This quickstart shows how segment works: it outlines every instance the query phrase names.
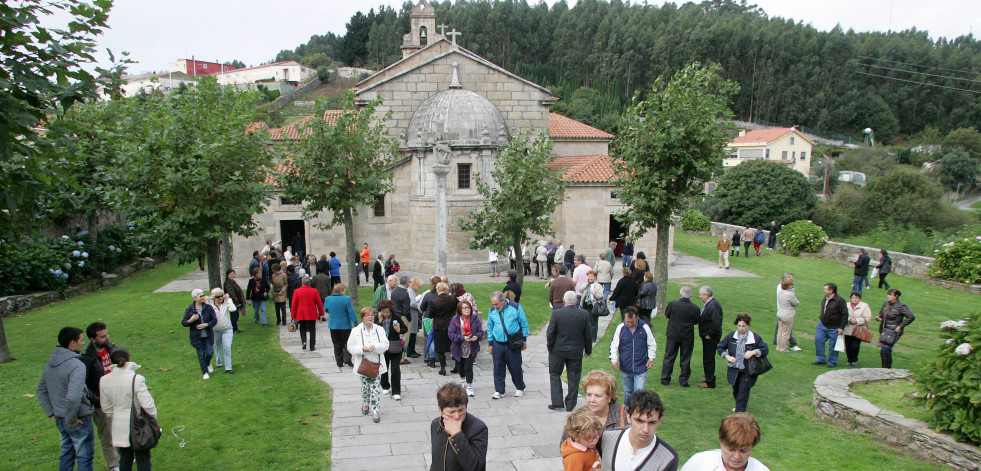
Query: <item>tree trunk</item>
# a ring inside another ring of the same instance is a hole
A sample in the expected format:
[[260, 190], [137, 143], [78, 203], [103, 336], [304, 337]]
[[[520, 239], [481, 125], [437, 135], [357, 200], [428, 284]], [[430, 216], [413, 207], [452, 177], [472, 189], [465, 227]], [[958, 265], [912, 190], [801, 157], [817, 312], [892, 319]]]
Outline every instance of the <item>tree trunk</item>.
[[7, 363], [13, 360], [10, 353], [5, 335], [5, 332], [2, 319], [2, 315], [0, 315], [0, 364]]
[[211, 289], [222, 286], [221, 282], [219, 252], [220, 239], [212, 237], [206, 240], [207, 269], [208, 273], [209, 289]]
[[354, 231], [354, 224], [353, 215], [350, 209], [345, 209], [341, 211], [344, 219], [346, 248], [347, 248], [348, 276], [349, 295], [353, 305], [357, 306], [359, 302], [358, 295], [358, 290], [359, 286], [358, 279], [358, 266], [359, 254], [356, 250], [355, 246]]
[[517, 284], [523, 288], [524, 269], [523, 260], [520, 244], [521, 244], [521, 233], [517, 233], [513, 235], [512, 249], [514, 252], [516, 261], [515, 266], [517, 274], [517, 278], [516, 280]]
[[667, 293], [668, 273], [668, 258], [670, 227], [670, 218], [664, 218], [658, 222], [656, 229], [657, 238], [654, 271], [654, 280], [658, 288], [656, 296], [657, 313], [664, 313]]
[[87, 228], [90, 234], [90, 247], [87, 249], [90, 253], [88, 260], [90, 276], [94, 279], [101, 280], [101, 274], [99, 270], [99, 257], [97, 254], [98, 242], [98, 236], [97, 219], [94, 211], [87, 215]]
[[227, 230], [222, 230], [221, 247], [221, 267], [219, 275], [224, 280], [224, 275], [228, 270], [232, 269], [232, 253], [230, 235]]

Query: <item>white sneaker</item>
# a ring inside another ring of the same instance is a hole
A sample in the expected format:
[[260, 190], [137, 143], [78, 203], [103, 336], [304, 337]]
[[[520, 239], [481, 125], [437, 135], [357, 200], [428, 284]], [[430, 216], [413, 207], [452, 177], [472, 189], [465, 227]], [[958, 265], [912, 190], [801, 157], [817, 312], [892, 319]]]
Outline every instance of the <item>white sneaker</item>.
[[514, 397], [522, 397], [524, 394], [523, 390], [516, 390], [514, 394]]
[[474, 397], [474, 392], [472, 387], [467, 387], [466, 389], [468, 397]]
[[401, 397], [399, 394], [395, 394], [394, 396], [393, 394], [393, 399], [396, 401], [400, 401]]
[[793, 346], [795, 347], [791, 347], [790, 350], [795, 351], [800, 351], [803, 349], [798, 346]]
[[467, 386], [467, 384], [465, 380], [461, 380], [460, 383], [461, 387], [466, 388]]
[[208, 373], [206, 373], [203, 375], [203, 379], [205, 380], [208, 380], [210, 377]]
[[389, 395], [391, 391], [390, 389], [383, 389], [382, 392], [382, 394], [387, 395]]
[[503, 396], [504, 395], [498, 392], [496, 392], [492, 395], [492, 399], [501, 399]]
[[214, 371], [213, 367], [209, 364], [207, 369], [209, 373], [214, 372]]

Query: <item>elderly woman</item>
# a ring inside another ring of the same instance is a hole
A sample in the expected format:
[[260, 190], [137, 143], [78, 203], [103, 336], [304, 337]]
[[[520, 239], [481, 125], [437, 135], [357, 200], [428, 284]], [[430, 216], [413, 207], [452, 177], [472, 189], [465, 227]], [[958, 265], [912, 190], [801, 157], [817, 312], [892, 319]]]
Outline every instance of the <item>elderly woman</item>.
[[420, 303], [420, 311], [425, 319], [428, 320], [423, 321], [423, 325], [426, 329], [425, 333], [427, 338], [424, 349], [427, 367], [435, 368], [436, 354], [433, 345], [433, 334], [431, 326], [432, 321], [431, 314], [431, 302], [437, 295], [436, 286], [442, 279], [438, 276], [433, 276], [430, 280], [430, 289], [422, 295]]
[[596, 263], [595, 270], [597, 274], [596, 277], [596, 281], [602, 285], [604, 298], [608, 297], [611, 291], [611, 287], [613, 275], [612, 270], [612, 261], [606, 260], [607, 254], [602, 252], [599, 256], [600, 260]]
[[215, 310], [217, 322], [213, 330], [215, 334], [215, 352], [216, 366], [220, 367], [224, 367], [226, 373], [234, 373], [232, 365], [232, 343], [234, 334], [231, 319], [231, 315], [237, 311], [237, 307], [231, 297], [225, 293], [221, 288], [214, 288], [211, 292], [212, 296], [211, 301], [211, 306]]
[[413, 277], [410, 281], [408, 288], [407, 287], [410, 301], [410, 311], [412, 319], [409, 323], [409, 338], [406, 350], [406, 356], [410, 358], [417, 358], [421, 355], [416, 351], [416, 347], [418, 332], [422, 326], [422, 316], [420, 310], [422, 295], [419, 291], [422, 286], [422, 280], [417, 277]]
[[733, 395], [736, 405], [733, 412], [745, 412], [748, 402], [750, 390], [757, 380], [757, 376], [749, 375], [746, 369], [746, 361], [755, 356], [766, 356], [768, 352], [768, 347], [760, 336], [750, 330], [751, 318], [747, 313], [741, 313], [736, 316], [734, 323], [738, 329], [729, 333], [722, 338], [716, 352], [728, 362], [727, 379], [733, 390]]
[[299, 327], [302, 349], [306, 349], [308, 344], [307, 339], [309, 334], [309, 351], [316, 351], [316, 321], [324, 317], [323, 303], [320, 298], [319, 292], [311, 286], [312, 282], [311, 277], [305, 276], [301, 280], [302, 285], [295, 290], [291, 302], [291, 312], [294, 319], [299, 322]]
[[[626, 405], [617, 402], [617, 380], [612, 374], [604, 370], [597, 369], [589, 372], [581, 380], [582, 387], [585, 392], [586, 405], [590, 411], [597, 415], [604, 424], [604, 429], [611, 430], [629, 426], [629, 416], [626, 412]], [[563, 433], [560, 443], [565, 441], [568, 437]]]
[[[889, 289], [887, 292], [887, 300], [883, 305], [875, 321], [881, 322], [879, 328], [880, 339], [878, 345], [880, 348], [880, 355], [882, 363], [882, 368], [891, 368], [892, 362], [892, 350], [902, 335], [906, 327], [915, 320], [915, 316], [905, 304], [899, 300], [901, 293], [898, 289]], [[890, 341], [882, 338], [884, 333], [889, 333], [886, 331], [891, 331], [895, 333], [894, 338]]]
[[351, 299], [346, 293], [346, 286], [341, 283], [334, 285], [332, 294], [326, 297], [323, 304], [323, 309], [329, 318], [328, 325], [334, 350], [334, 359], [339, 369], [345, 364], [353, 366], [351, 354], [345, 349], [350, 337], [352, 329], [358, 322]]
[[288, 287], [289, 281], [286, 271], [282, 269], [284, 264], [276, 262], [269, 265], [272, 272], [271, 279], [271, 293], [275, 307], [276, 325], [286, 325], [287, 315]]
[[795, 294], [792, 278], [784, 278], [781, 283], [777, 292], [777, 317], [778, 321], [777, 344], [777, 352], [788, 352], [788, 344], [792, 333], [793, 323], [796, 313], [796, 308], [800, 303]]
[[[374, 423], [380, 422], [379, 410], [380, 400], [380, 393], [379, 376], [388, 372], [382, 354], [388, 350], [389, 342], [382, 327], [375, 324], [375, 311], [370, 307], [365, 307], [360, 311], [362, 323], [355, 328], [348, 341], [347, 348], [353, 358], [354, 374], [361, 380], [362, 414], [367, 416], [370, 412]], [[361, 370], [362, 363], [369, 361], [377, 364], [377, 371], [373, 376], [366, 371]]]
[[468, 396], [475, 396], [472, 388], [473, 380], [473, 365], [479, 350], [479, 341], [485, 334], [479, 317], [469, 301], [460, 300], [457, 305], [457, 313], [451, 320], [448, 331], [451, 342], [450, 351], [457, 364], [457, 369], [461, 379], [460, 386], [465, 387]]
[[452, 383], [447, 383], [440, 387], [436, 394], [440, 415], [432, 421], [431, 428], [432, 452], [432, 462], [431, 471], [484, 470], [487, 464], [486, 458], [488, 445], [488, 429], [484, 422], [467, 412], [468, 396], [462, 387]]
[[382, 328], [389, 342], [389, 349], [384, 354], [387, 372], [379, 375], [383, 394], [391, 393], [394, 400], [401, 401], [401, 380], [400, 362], [402, 350], [400, 336], [409, 329], [403, 317], [396, 313], [395, 303], [387, 299], [381, 299], [378, 304], [378, 310], [375, 323]]
[[686, 462], [680, 471], [710, 471], [721, 470], [732, 471], [736, 470], [745, 471], [770, 471], [767, 467], [751, 456], [752, 450], [759, 444], [761, 433], [760, 428], [753, 415], [742, 413], [737, 413], [726, 417], [722, 422], [718, 432], [720, 448], [695, 454]]
[[247, 300], [251, 301], [254, 312], [254, 323], [258, 325], [260, 318], [260, 311], [263, 328], [267, 326], [266, 303], [270, 291], [270, 287], [267, 279], [263, 277], [262, 267], [258, 267], [253, 270], [253, 276], [249, 280], [245, 294]]
[[535, 250], [536, 274], [539, 279], [547, 279], [548, 275], [547, 260], [548, 252], [545, 246], [546, 245], [544, 241], [539, 241], [539, 243]]
[[599, 303], [606, 302], [604, 295], [604, 289], [601, 283], [597, 282], [597, 272], [591, 269], [587, 273], [587, 283], [583, 290], [583, 294], [581, 298], [579, 307], [590, 313], [590, 326], [591, 338], [593, 343], [597, 342], [598, 326], [599, 317], [593, 314], [593, 308], [594, 304]]
[[226, 278], [223, 285], [224, 291], [231, 299], [236, 306], [236, 310], [231, 312], [230, 319], [234, 333], [240, 333], [241, 331], [238, 327], [238, 321], [240, 314], [246, 313], [245, 308], [247, 302], [243, 291], [236, 281], [236, 274], [235, 270], [229, 269], [226, 273]]
[[204, 380], [210, 379], [209, 374], [213, 369], [210, 363], [214, 353], [213, 349], [214, 335], [213, 329], [217, 322], [216, 314], [213, 308], [207, 301], [207, 297], [201, 289], [195, 289], [190, 293], [194, 300], [186, 309], [180, 325], [189, 328], [190, 343], [195, 348]]
[[637, 296], [639, 301], [639, 315], [640, 319], [651, 325], [652, 314], [655, 314], [656, 306], [657, 286], [653, 280], [653, 273], [649, 271], [644, 271], [643, 276], [644, 282], [640, 285]]
[[445, 376], [447, 373], [445, 368], [446, 362], [446, 353], [450, 351], [451, 342], [448, 333], [450, 322], [452, 318], [456, 313], [458, 301], [457, 298], [449, 294], [449, 286], [445, 283], [441, 282], [436, 285], [437, 296], [431, 302], [430, 310], [429, 314], [432, 319], [433, 339], [434, 349], [436, 353], [437, 360], [440, 366], [439, 374]]
[[112, 445], [117, 449], [120, 457], [118, 470], [131, 471], [135, 459], [138, 471], [149, 471], [151, 467], [150, 450], [134, 450], [131, 446], [130, 439], [131, 415], [135, 398], [145, 412], [155, 418], [158, 414], [144, 376], [135, 373], [141, 366], [130, 361], [130, 356], [127, 350], [120, 348], [110, 354], [109, 372], [100, 379], [99, 394], [102, 409], [111, 424]]
[[850, 302], [846, 304], [849, 316], [848, 323], [844, 329], [845, 346], [848, 366], [857, 367], [859, 351], [861, 346], [862, 340], [855, 335], [857, 330], [869, 328], [867, 326], [872, 317], [870, 308], [868, 304], [861, 301], [861, 293], [856, 292], [852, 292], [850, 298]]

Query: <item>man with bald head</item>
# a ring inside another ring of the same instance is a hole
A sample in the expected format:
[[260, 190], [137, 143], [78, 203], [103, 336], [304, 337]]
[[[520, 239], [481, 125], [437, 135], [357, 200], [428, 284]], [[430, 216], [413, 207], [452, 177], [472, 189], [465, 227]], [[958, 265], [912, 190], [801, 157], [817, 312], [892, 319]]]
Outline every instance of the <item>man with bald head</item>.
[[[592, 346], [589, 312], [578, 307], [578, 297], [574, 291], [566, 291], [563, 296], [564, 307], [553, 311], [547, 329], [547, 338], [548, 362], [551, 391], [551, 404], [547, 406], [551, 410], [561, 410], [572, 411], [576, 406], [583, 359], [591, 356]], [[568, 392], [563, 402], [561, 377], [563, 369], [567, 371], [568, 385]]]
[[665, 317], [669, 318], [666, 332], [666, 344], [665, 355], [662, 366], [661, 383], [666, 386], [670, 384], [674, 363], [680, 353], [681, 371], [679, 375], [679, 381], [682, 387], [689, 387], [689, 380], [691, 372], [690, 364], [694, 342], [694, 328], [700, 321], [700, 308], [689, 300], [693, 294], [690, 286], [683, 286], [680, 290], [680, 299], [669, 303], [665, 310]]

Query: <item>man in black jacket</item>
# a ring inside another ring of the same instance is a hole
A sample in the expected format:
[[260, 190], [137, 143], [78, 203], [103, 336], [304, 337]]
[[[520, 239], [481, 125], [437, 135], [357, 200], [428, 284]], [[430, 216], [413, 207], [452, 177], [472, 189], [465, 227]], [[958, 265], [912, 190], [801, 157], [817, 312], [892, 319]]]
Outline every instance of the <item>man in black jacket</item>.
[[[829, 283], [824, 286], [825, 296], [822, 301], [822, 312], [817, 324], [815, 336], [816, 359], [812, 364], [817, 365], [826, 364], [829, 369], [836, 366], [839, 352], [834, 349], [838, 336], [843, 334], [849, 318], [845, 300], [837, 292], [837, 286], [833, 283]], [[826, 341], [831, 351], [826, 354]]]
[[[396, 317], [401, 317], [407, 325], [411, 325], [413, 320], [410, 307], [411, 303], [410, 296], [407, 289], [411, 279], [408, 275], [399, 275], [398, 284], [394, 289], [391, 296], [391, 300], [395, 305], [395, 313]], [[403, 349], [403, 357], [400, 364], [410, 364], [409, 358], [403, 358], [407, 354], [406, 349]], [[408, 342], [408, 329], [402, 336], [403, 341]]]
[[699, 290], [699, 296], [703, 303], [698, 328], [703, 347], [703, 366], [705, 377], [704, 381], [699, 385], [703, 388], [715, 388], [716, 384], [715, 365], [716, 349], [721, 339], [722, 331], [723, 311], [719, 302], [713, 296], [713, 289], [708, 286], [702, 286]]
[[689, 387], [689, 380], [691, 371], [690, 364], [694, 342], [694, 326], [699, 323], [700, 311], [698, 307], [690, 301], [692, 290], [690, 286], [683, 286], [680, 291], [680, 299], [669, 303], [665, 310], [665, 317], [669, 318], [666, 334], [666, 346], [665, 355], [662, 366], [661, 383], [666, 386], [670, 384], [674, 363], [680, 351], [680, 361], [681, 371], [679, 375], [679, 382], [684, 387]]
[[870, 261], [870, 257], [865, 253], [864, 249], [858, 248], [858, 257], [854, 265], [854, 277], [852, 287], [852, 292], [857, 292], [861, 295], [863, 291], [863, 287], [869, 287], [868, 277]]
[[[577, 307], [578, 299], [575, 291], [566, 291], [563, 296], [564, 307], [553, 311], [547, 330], [547, 343], [550, 385], [551, 389], [551, 404], [547, 406], [551, 410], [558, 410], [563, 408], [567, 411], [572, 411], [576, 406], [583, 359], [591, 356], [592, 346], [589, 313]], [[563, 401], [562, 386], [560, 377], [564, 367], [567, 371], [568, 391]]]
[[93, 322], [85, 330], [90, 343], [79, 358], [85, 366], [86, 374], [86, 386], [88, 390], [88, 395], [94, 409], [92, 416], [93, 423], [98, 433], [99, 441], [108, 470], [119, 467], [119, 456], [112, 442], [112, 428], [111, 421], [102, 410], [99, 395], [101, 377], [109, 372], [109, 367], [112, 363], [109, 358], [111, 353], [117, 349], [116, 345], [110, 342], [106, 324], [99, 322]]

